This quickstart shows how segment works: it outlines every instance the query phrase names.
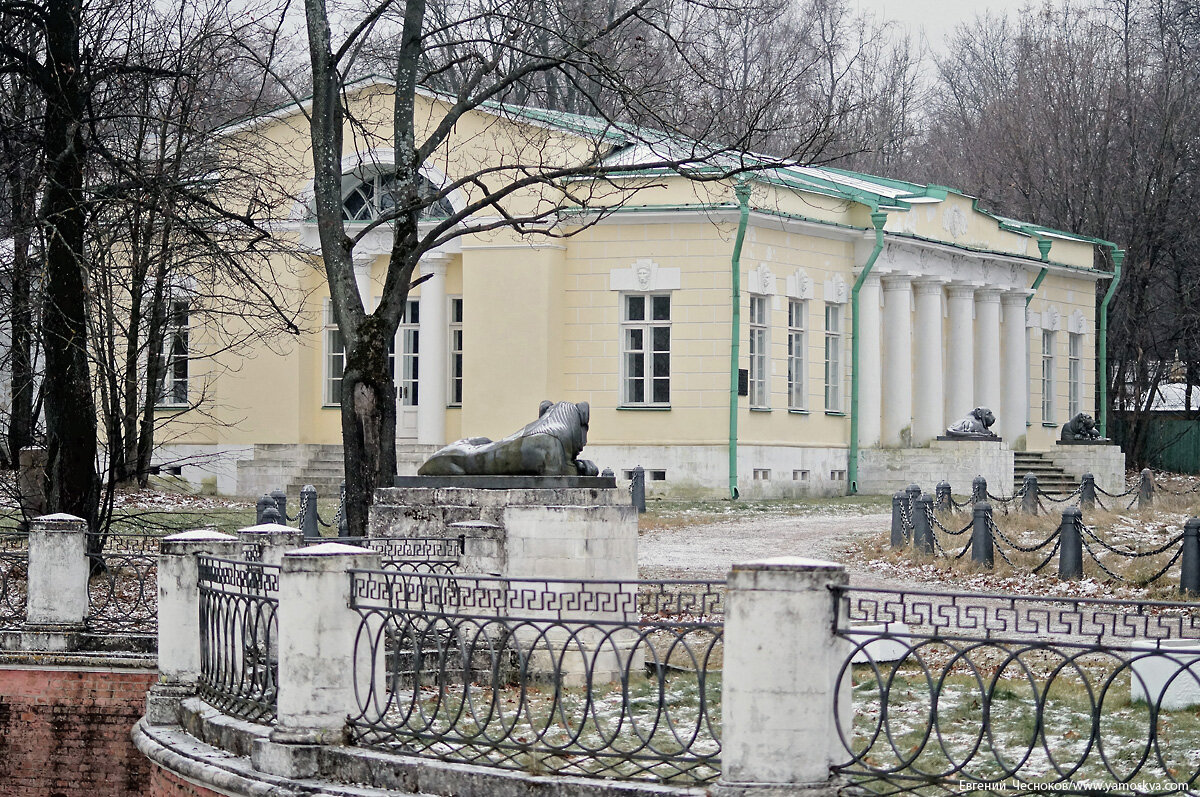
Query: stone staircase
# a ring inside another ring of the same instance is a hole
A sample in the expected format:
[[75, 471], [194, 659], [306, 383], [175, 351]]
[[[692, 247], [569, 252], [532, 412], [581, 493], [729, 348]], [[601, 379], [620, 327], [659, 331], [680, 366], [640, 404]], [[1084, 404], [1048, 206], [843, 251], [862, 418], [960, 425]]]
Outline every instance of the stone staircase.
[[1025, 475], [1032, 472], [1037, 478], [1039, 489], [1052, 493], [1071, 493], [1078, 485], [1078, 480], [1068, 474], [1061, 468], [1055, 465], [1043, 453], [1016, 451], [1014, 455], [1014, 492], [1022, 487]]
[[[255, 444], [253, 458], [238, 462], [238, 492], [244, 496], [257, 497], [279, 488], [285, 489], [289, 497], [289, 505], [297, 505], [302, 486], [312, 484], [321, 498], [338, 498], [344, 477], [343, 447], [339, 444]], [[415, 475], [418, 468], [437, 447], [412, 443], [399, 443], [397, 447], [397, 466], [399, 475]]]

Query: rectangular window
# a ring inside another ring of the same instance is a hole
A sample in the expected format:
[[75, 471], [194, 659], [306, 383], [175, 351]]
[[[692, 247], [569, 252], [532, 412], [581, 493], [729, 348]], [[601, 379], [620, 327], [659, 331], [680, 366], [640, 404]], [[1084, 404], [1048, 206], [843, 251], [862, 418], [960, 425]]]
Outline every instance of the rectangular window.
[[400, 343], [400, 363], [395, 363], [395, 340], [392, 345], [391, 350], [393, 377], [397, 387], [398, 404], [402, 406], [417, 406], [419, 393], [419, 299], [408, 300], [406, 314], [396, 333]]
[[327, 406], [339, 406], [341, 402], [342, 377], [345, 365], [345, 347], [343, 337], [336, 323], [331, 302], [326, 300], [324, 310], [324, 322], [323, 337], [325, 370], [323, 403]]
[[667, 406], [670, 400], [670, 352], [671, 318], [670, 295], [631, 294], [622, 296], [622, 403], [626, 405]]
[[807, 315], [807, 301], [793, 299], [789, 301], [788, 336], [788, 383], [789, 409], [800, 410], [807, 410], [807, 372], [806, 363], [807, 341], [806, 337]]
[[753, 469], [753, 480], [770, 480], [771, 476], [771, 472], [770, 469], [757, 469]]
[[189, 343], [189, 302], [185, 299], [170, 299], [164, 332], [162, 353], [164, 367], [158, 404], [162, 406], [188, 406]]
[[451, 305], [449, 337], [450, 347], [450, 359], [449, 370], [450, 378], [449, 393], [450, 405], [461, 406], [462, 402], [463, 386], [463, 299], [459, 297], [451, 297]]
[[841, 304], [825, 304], [825, 411], [836, 412], [843, 411], [842, 398], [842, 381], [843, 377], [842, 352], [843, 335], [842, 331]]
[[1055, 366], [1054, 357], [1055, 335], [1052, 330], [1043, 330], [1042, 337], [1042, 419], [1043, 423], [1052, 423], [1054, 419], [1054, 370]]
[[769, 297], [751, 295], [750, 300], [749, 351], [749, 399], [751, 407], [767, 409], [770, 405], [768, 372], [769, 360]]
[[1082, 334], [1068, 333], [1068, 381], [1069, 393], [1068, 398], [1069, 408], [1068, 417], [1073, 418], [1082, 411]]

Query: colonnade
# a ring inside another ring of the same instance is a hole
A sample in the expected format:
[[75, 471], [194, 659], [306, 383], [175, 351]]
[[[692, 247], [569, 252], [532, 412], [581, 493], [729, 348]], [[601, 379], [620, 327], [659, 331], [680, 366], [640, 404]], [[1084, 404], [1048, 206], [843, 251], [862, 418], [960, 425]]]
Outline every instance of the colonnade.
[[900, 274], [870, 275], [863, 283], [859, 298], [859, 438], [862, 447], [924, 445], [979, 405], [990, 408], [998, 419], [992, 429], [1010, 444], [1025, 433], [1028, 397], [1026, 309], [1027, 291], [1009, 291], [929, 277]]

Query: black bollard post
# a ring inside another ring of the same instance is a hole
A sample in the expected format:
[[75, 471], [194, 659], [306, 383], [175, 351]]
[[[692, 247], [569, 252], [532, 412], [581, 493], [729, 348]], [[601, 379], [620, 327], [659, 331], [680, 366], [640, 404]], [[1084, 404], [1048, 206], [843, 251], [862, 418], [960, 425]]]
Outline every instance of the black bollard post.
[[288, 519], [287, 508], [287, 495], [285, 491], [281, 489], [275, 489], [269, 494], [275, 503], [276, 508], [281, 518], [280, 522], [286, 524]]
[[904, 547], [907, 535], [904, 526], [904, 504], [907, 499], [905, 493], [901, 491], [894, 494], [892, 500], [892, 516], [890, 540], [890, 544], [893, 549], [898, 549]]
[[264, 512], [269, 508], [278, 509], [274, 500], [269, 494], [265, 494], [256, 502], [256, 525], [267, 522], [263, 520]]
[[938, 482], [935, 488], [935, 509], [940, 512], [949, 512], [953, 509], [951, 486], [947, 481], [943, 480]]
[[982, 475], [978, 475], [973, 479], [972, 486], [972, 503], [975, 504], [987, 501], [987, 481]]
[[1021, 513], [1037, 516], [1038, 514], [1038, 495], [1039, 491], [1038, 482], [1036, 475], [1032, 473], [1027, 473], [1023, 480]]
[[272, 504], [264, 509], [260, 523], [263, 524], [271, 524], [282, 525], [282, 519], [279, 514], [278, 510], [272, 501]]
[[987, 501], [975, 503], [974, 508], [971, 544], [971, 557], [973, 562], [989, 569], [994, 568], [994, 544], [992, 532], [992, 508]]
[[1094, 509], [1096, 504], [1096, 490], [1093, 473], [1084, 473], [1081, 481], [1080, 504], [1080, 509]]
[[1151, 470], [1147, 468], [1141, 471], [1138, 496], [1138, 506], [1140, 510], [1148, 509], [1152, 507], [1154, 499], [1154, 482]]
[[1190, 597], [1200, 596], [1200, 518], [1190, 518], [1185, 522], [1182, 554], [1181, 559], [1180, 592]]
[[1060, 580], [1068, 580], [1081, 578], [1083, 574], [1082, 559], [1082, 511], [1074, 506], [1063, 510], [1060, 527], [1059, 574]]
[[913, 518], [914, 534], [914, 552], [920, 555], [932, 555], [934, 551], [934, 541], [931, 521], [933, 497], [925, 493], [916, 499]]
[[303, 486], [301, 491], [299, 515], [301, 530], [305, 537], [321, 537], [318, 522], [317, 493], [315, 486], [310, 484]]
[[643, 467], [639, 465], [632, 470], [631, 488], [632, 504], [639, 513], [646, 513], [645, 485], [645, 471]]

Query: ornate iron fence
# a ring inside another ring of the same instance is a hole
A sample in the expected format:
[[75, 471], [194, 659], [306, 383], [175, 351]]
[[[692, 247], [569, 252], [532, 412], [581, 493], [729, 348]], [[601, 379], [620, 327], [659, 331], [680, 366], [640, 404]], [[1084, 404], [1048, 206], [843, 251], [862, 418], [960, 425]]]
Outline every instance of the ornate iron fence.
[[933, 784], [963, 792], [981, 784], [1001, 784], [1022, 790], [1051, 787], [1086, 791], [1090, 783], [1122, 784], [1121, 789], [1142, 794], [1200, 786], [1200, 606], [1195, 604], [1024, 597], [848, 588], [835, 591], [839, 605], [837, 635], [847, 650], [839, 677], [844, 697], [847, 689], [854, 707], [838, 706], [840, 733], [848, 758], [837, 769], [855, 779], [885, 781], [894, 786]]
[[102, 550], [100, 561], [104, 564], [88, 580], [89, 603], [88, 626], [91, 631], [104, 634], [116, 633], [154, 635], [157, 630], [157, 560], [161, 537], [156, 535], [123, 534], [109, 533], [102, 536], [88, 533], [88, 550]]
[[691, 783], [712, 781], [719, 774], [723, 582], [693, 581], [618, 582], [460, 577], [378, 570], [352, 572], [352, 605], [360, 615], [354, 674], [360, 713], [350, 719], [351, 733], [357, 743], [383, 750], [536, 772]]
[[255, 722], [271, 722], [276, 713], [278, 654], [278, 599], [279, 567], [262, 563], [201, 556], [199, 562], [201, 672], [197, 689], [205, 700], [225, 713]]
[[332, 542], [354, 545], [377, 551], [381, 554], [383, 569], [432, 574], [452, 575], [456, 571], [464, 551], [465, 536], [454, 537], [342, 537], [336, 538], [306, 537], [306, 543]]
[[7, 532], [0, 535], [0, 630], [13, 630], [21, 627], [25, 621], [27, 589], [28, 551], [28, 534], [18, 532]]

